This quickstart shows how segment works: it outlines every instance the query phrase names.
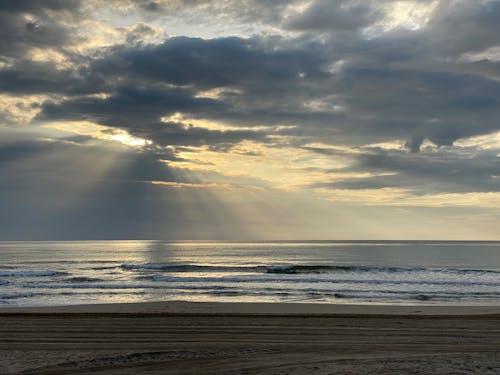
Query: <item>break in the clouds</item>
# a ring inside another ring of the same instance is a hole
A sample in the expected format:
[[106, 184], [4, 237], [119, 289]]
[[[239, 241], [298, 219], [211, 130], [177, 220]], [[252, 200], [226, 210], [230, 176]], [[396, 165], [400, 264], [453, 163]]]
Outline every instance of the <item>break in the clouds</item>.
[[172, 1], [16, 1], [0, 2], [0, 146], [0, 237], [5, 239], [68, 238], [216, 238], [246, 239], [269, 238], [498, 238], [500, 207], [500, 60], [500, 1], [433, 0], [237, 1]]

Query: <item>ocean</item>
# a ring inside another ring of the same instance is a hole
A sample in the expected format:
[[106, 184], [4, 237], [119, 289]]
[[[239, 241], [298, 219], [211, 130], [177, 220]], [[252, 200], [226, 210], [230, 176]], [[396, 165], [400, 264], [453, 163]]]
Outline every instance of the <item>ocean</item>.
[[0, 242], [0, 306], [31, 306], [97, 303], [161, 301], [172, 300], [238, 302], [289, 302], [351, 304], [450, 305], [500, 305], [500, 242], [426, 241], [327, 241], [281, 242], [119, 241], [75, 241], [71, 242]]

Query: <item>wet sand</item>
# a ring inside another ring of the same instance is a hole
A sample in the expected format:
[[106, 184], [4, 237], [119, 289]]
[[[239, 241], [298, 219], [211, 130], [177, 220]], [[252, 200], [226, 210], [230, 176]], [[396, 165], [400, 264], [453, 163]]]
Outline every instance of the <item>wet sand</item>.
[[0, 308], [0, 374], [298, 374], [399, 374], [417, 373], [500, 374], [500, 307], [376, 306], [297, 304], [272, 304], [160, 302], [155, 303], [94, 305], [36, 308]]

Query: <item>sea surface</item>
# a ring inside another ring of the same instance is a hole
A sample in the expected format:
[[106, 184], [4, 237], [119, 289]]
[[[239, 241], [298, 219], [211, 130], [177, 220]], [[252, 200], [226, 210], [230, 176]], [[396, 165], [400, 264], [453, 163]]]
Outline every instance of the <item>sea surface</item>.
[[0, 306], [28, 306], [173, 300], [196, 301], [231, 301], [290, 302], [364, 304], [500, 305], [500, 242], [410, 241], [219, 242], [109, 241], [78, 241], [74, 242], [0, 242]]

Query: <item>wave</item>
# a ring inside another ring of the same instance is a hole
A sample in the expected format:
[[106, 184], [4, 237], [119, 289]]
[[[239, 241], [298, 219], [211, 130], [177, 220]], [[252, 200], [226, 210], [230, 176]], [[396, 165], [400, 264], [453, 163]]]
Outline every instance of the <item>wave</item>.
[[39, 277], [60, 276], [67, 275], [68, 273], [60, 271], [46, 270], [10, 270], [8, 271], [0, 271], [0, 277]]
[[240, 297], [287, 302], [303, 302], [333, 301], [337, 299], [348, 300], [353, 303], [362, 302], [379, 301], [389, 303], [399, 303], [403, 301], [413, 301], [417, 303], [427, 303], [474, 301], [498, 301], [500, 297], [500, 290], [496, 289], [487, 291], [470, 291], [460, 290], [454, 291], [443, 288], [436, 290], [428, 290], [424, 288], [414, 288], [407, 290], [395, 290], [384, 288], [378, 288], [372, 289], [368, 284], [358, 288], [349, 285], [334, 287], [306, 288], [287, 285], [271, 287], [247, 287], [247, 285], [212, 285], [204, 283], [196, 284], [182, 284], [172, 285], [145, 283], [97, 283], [93, 282], [83, 283], [43, 283], [28, 282], [20, 285], [23, 289], [0, 294], [0, 303], [14, 303], [18, 300], [63, 296], [88, 296], [98, 298], [115, 295], [129, 296], [136, 295], [146, 295], [150, 298], [165, 298], [169, 296], [182, 299], [197, 296]]
[[364, 273], [413, 273], [426, 271], [435, 273], [446, 274], [496, 274], [500, 275], [500, 271], [492, 270], [468, 269], [442, 268], [404, 267], [389, 267], [350, 265], [325, 265], [279, 264], [243, 266], [205, 265], [165, 263], [145, 263], [143, 264], [123, 264], [119, 267], [128, 271], [151, 271], [174, 272], [203, 272], [207, 273], [214, 272], [232, 272], [284, 274], [312, 274], [335, 273], [357, 272]]
[[154, 271], [177, 272], [243, 272], [266, 273], [282, 273], [286, 274], [299, 273], [319, 273], [335, 271], [344, 271], [367, 270], [372, 269], [367, 267], [351, 266], [314, 265], [304, 265], [282, 264], [243, 266], [225, 266], [219, 265], [215, 266], [207, 265], [185, 264], [157, 263], [146, 263], [144, 264], [122, 264], [121, 268], [125, 270], [138, 271]]
[[96, 292], [69, 292], [65, 291], [63, 292], [53, 292], [49, 293], [41, 292], [25, 292], [6, 294], [0, 294], [0, 300], [13, 300], [25, 298], [43, 297], [64, 296], [85, 296], [108, 295], [121, 295], [125, 294], [130, 295], [142, 295], [146, 293], [143, 291], [130, 291], [124, 292], [120, 291], [118, 292], [114, 291]]
[[[82, 264], [82, 260], [66, 260], [60, 259], [56, 261], [52, 260], [37, 260], [25, 261], [22, 263], [27, 264]], [[116, 264], [117, 262], [113, 260], [90, 260], [84, 263], [88, 264]]]
[[259, 285], [239, 284], [212, 284], [206, 281], [196, 283], [181, 281], [181, 278], [176, 278], [178, 282], [162, 283], [147, 283], [143, 282], [137, 283], [109, 282], [45, 283], [28, 282], [16, 284], [16, 287], [31, 291], [36, 290], [85, 290], [92, 289], [96, 294], [100, 291], [125, 290], [132, 291], [143, 290], [158, 291], [162, 293], [171, 293], [179, 290], [192, 291], [241, 291], [242, 294], [249, 295], [257, 291], [263, 295], [273, 296], [279, 293], [320, 294], [331, 295], [335, 293], [346, 294], [360, 293], [378, 295], [391, 295], [395, 296], [422, 295], [430, 296], [437, 295], [448, 295], [468, 297], [475, 297], [482, 296], [499, 298], [500, 294], [500, 288], [496, 288], [453, 289], [446, 286], [427, 288], [427, 285], [415, 285], [411, 288], [401, 287], [394, 288], [389, 285], [376, 285], [371, 283], [359, 284], [346, 283], [342, 284], [328, 284], [312, 286], [285, 283], [279, 284], [263, 283]]
[[145, 264], [123, 264], [120, 266], [123, 270], [138, 271], [149, 271], [180, 272], [263, 272], [266, 268], [262, 266], [212, 266], [189, 264], [152, 263], [147, 263]]
[[420, 272], [426, 270], [425, 268], [417, 267], [410, 268], [400, 267], [378, 267], [374, 266], [332, 265], [274, 265], [264, 266], [268, 274], [269, 273], [300, 274], [319, 274], [324, 273], [347, 272], [388, 272], [392, 273], [405, 272]]
[[[7, 300], [23, 298], [30, 298], [36, 295], [39, 295], [39, 293], [25, 292], [27, 293], [20, 293], [4, 294], [0, 294], [0, 299], [3, 300]], [[42, 293], [42, 295], [44, 294], [46, 293]]]
[[295, 265], [284, 264], [282, 265], [274, 265], [264, 266], [268, 274], [269, 273], [300, 274], [308, 273], [317, 274], [325, 273], [348, 272], [373, 273], [406, 273], [429, 272], [443, 274], [449, 273], [452, 274], [495, 274], [500, 275], [500, 271], [493, 270], [473, 269], [439, 268], [411, 267], [389, 267], [353, 265]]
[[280, 276], [261, 276], [257, 275], [252, 277], [241, 276], [211, 277], [185, 277], [156, 275], [136, 276], [136, 280], [146, 280], [155, 282], [176, 283], [249, 283], [254, 284], [274, 283], [281, 282], [289, 284], [357, 284], [380, 285], [422, 285], [461, 286], [485, 286], [500, 287], [500, 279], [498, 282], [490, 281], [434, 280], [425, 279], [415, 280], [402, 279], [404, 280], [368, 279], [340, 278], [339, 279], [325, 278], [294, 278], [287, 275]]
[[73, 283], [90, 282], [95, 282], [104, 281], [104, 280], [99, 278], [83, 277], [72, 277], [64, 280], [65, 281]]
[[[251, 291], [229, 288], [200, 288], [193, 289], [180, 288], [170, 291], [178, 295], [199, 295], [232, 296], [263, 296], [285, 298], [293, 298], [316, 299], [328, 298], [343, 299], [394, 299], [396, 296], [389, 293], [366, 293], [366, 291], [355, 291], [347, 290], [338, 292], [320, 291], [307, 291], [281, 290], [271, 294], [267, 291]], [[122, 289], [116, 290], [94, 291], [90, 292], [75, 290], [77, 291], [45, 292], [20, 292], [16, 293], [0, 294], [0, 301], [6, 302], [15, 300], [42, 297], [67, 296], [91, 296], [114, 295], [143, 295], [147, 293], [142, 290], [129, 290], [128, 288]], [[427, 294], [408, 293], [408, 295], [402, 294], [397, 295], [397, 299], [409, 300], [413, 299], [423, 301], [427, 301], [431, 299], [459, 299], [466, 296], [471, 297], [470, 295], [454, 294], [447, 293], [426, 295]], [[491, 296], [487, 294], [481, 294], [477, 296], [484, 297]]]
[[41, 290], [45, 289], [50, 290], [55, 290], [59, 289], [64, 290], [69, 289], [74, 290], [83, 289], [81, 290], [91, 289], [95, 291], [92, 293], [99, 293], [99, 290], [107, 291], [110, 290], [160, 290], [164, 291], [179, 290], [223, 290], [236, 289], [238, 288], [233, 286], [215, 285], [182, 285], [168, 286], [160, 284], [148, 284], [142, 283], [138, 284], [130, 283], [98, 283], [91, 282], [87, 283], [75, 283], [71, 284], [53, 283], [44, 284], [34, 283], [26, 283], [17, 285], [18, 287]]
[[[398, 293], [377, 293], [352, 291], [330, 292], [312, 291], [308, 292], [298, 291], [285, 291], [277, 292], [271, 295], [257, 291], [250, 292], [234, 290], [212, 290], [207, 292], [209, 295], [228, 296], [235, 296], [268, 297], [281, 298], [285, 300], [290, 299], [295, 299], [299, 301], [317, 300], [346, 299], [357, 301], [369, 302], [374, 300], [390, 302], [415, 301], [425, 302], [430, 301], [434, 302], [443, 301], [460, 301], [473, 299], [498, 299], [500, 293], [478, 293], [474, 294], [441, 292], [439, 293], [421, 293], [415, 292], [396, 294]], [[192, 294], [197, 295], [205, 294], [205, 292], [193, 291]]]

